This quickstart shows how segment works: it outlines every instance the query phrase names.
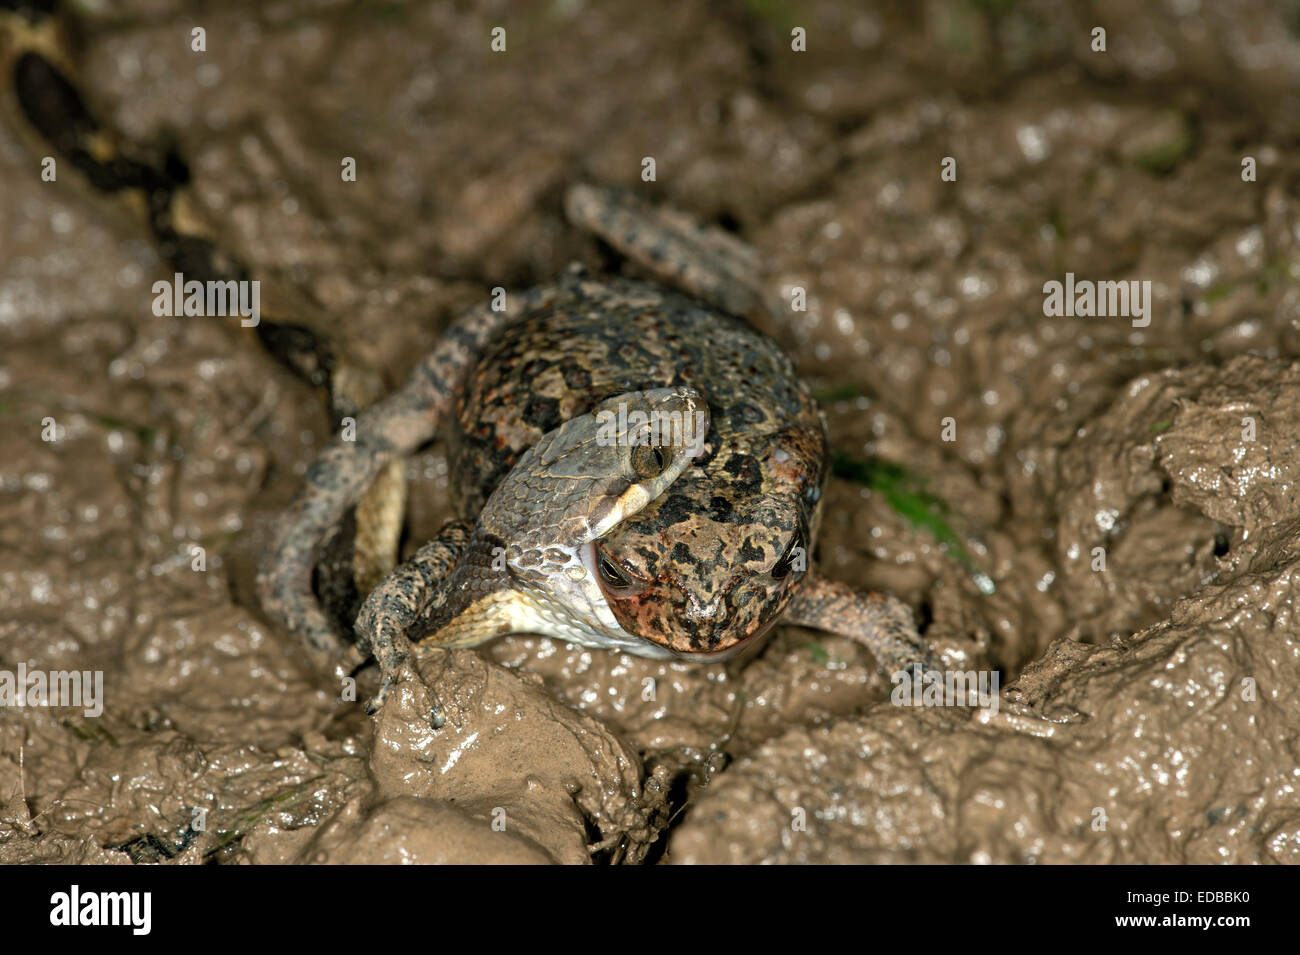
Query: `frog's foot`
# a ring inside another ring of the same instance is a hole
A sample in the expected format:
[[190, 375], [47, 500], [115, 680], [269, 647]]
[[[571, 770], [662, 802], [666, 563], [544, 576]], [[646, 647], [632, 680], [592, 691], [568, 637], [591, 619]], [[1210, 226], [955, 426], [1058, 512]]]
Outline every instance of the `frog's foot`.
[[337, 525], [391, 460], [410, 453], [432, 438], [471, 359], [478, 349], [521, 309], [536, 304], [530, 296], [515, 296], [510, 308], [497, 312], [486, 306], [474, 308], [453, 323], [435, 348], [417, 365], [403, 388], [357, 415], [354, 440], [336, 437], [307, 470], [305, 485], [281, 519], [273, 543], [260, 562], [257, 583], [262, 607], [273, 620], [305, 638], [321, 663], [327, 665], [340, 654], [346, 642], [311, 590], [311, 576], [323, 539]]
[[864, 645], [873, 653], [882, 669], [889, 674], [919, 666], [926, 671], [938, 670], [940, 665], [916, 628], [911, 608], [900, 600], [882, 593], [862, 590], [816, 576], [805, 583], [792, 600], [782, 618], [782, 622], [824, 630], [853, 640]]
[[763, 305], [757, 256], [753, 248], [722, 229], [700, 225], [688, 216], [670, 208], [653, 206], [619, 188], [576, 185], [567, 192], [565, 200], [566, 215], [574, 225], [587, 229], [669, 286], [677, 287], [737, 316], [751, 316]]
[[[418, 620], [428, 612], [430, 604], [438, 599], [444, 584], [463, 554], [471, 534], [471, 527], [464, 521], [451, 521], [444, 525], [438, 536], [390, 574], [370, 594], [361, 608], [356, 624], [357, 645], [346, 656], [349, 661], [359, 661], [372, 652], [381, 670], [381, 685], [377, 695], [366, 706], [366, 712], [372, 714], [382, 706], [402, 664], [409, 658], [411, 647], [410, 636]], [[435, 727], [441, 724], [436, 709], [433, 720]]]

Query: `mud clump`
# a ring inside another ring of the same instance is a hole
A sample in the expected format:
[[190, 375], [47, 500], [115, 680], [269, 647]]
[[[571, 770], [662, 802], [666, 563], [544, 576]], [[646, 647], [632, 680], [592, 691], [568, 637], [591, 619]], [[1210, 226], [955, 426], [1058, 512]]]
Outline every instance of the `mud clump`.
[[[1096, 574], [1097, 603], [1136, 617], [1166, 603], [1160, 621], [1099, 647], [1062, 638], [1005, 690], [1000, 711], [900, 713], [884, 705], [826, 728], [791, 730], [740, 761], [699, 799], [671, 841], [673, 861], [716, 863], [788, 862], [1245, 863], [1300, 861], [1300, 800], [1295, 796], [1294, 716], [1300, 703], [1300, 639], [1294, 618], [1297, 594], [1296, 516], [1290, 469], [1298, 466], [1295, 365], [1244, 356], [1220, 368], [1198, 367], [1135, 379], [1074, 448], [1058, 503], [1066, 519], [1105, 545], [1119, 547], [1128, 535], [1164, 532], [1150, 552], [1175, 551], [1160, 565], [1148, 563], [1139, 587], [1112, 563]], [[1234, 529], [1236, 545], [1216, 556], [1212, 530], [1218, 522]], [[1242, 425], [1253, 413], [1273, 422], [1266, 433]], [[1151, 427], [1161, 409], [1173, 409], [1162, 427]], [[1163, 510], [1177, 512], [1169, 521], [1154, 516]]]

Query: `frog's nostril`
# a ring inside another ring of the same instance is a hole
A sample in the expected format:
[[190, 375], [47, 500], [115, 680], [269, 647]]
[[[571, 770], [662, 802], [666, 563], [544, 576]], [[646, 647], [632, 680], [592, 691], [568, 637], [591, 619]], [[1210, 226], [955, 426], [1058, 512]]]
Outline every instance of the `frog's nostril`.
[[705, 591], [683, 585], [678, 581], [674, 581], [681, 598], [681, 614], [685, 623], [697, 636], [706, 638], [725, 629], [731, 616], [731, 610], [752, 598], [747, 585], [741, 582], [740, 576], [732, 576], [715, 588]]
[[732, 576], [715, 586], [703, 586], [695, 577], [695, 587], [681, 577], [668, 575], [647, 583], [637, 594], [625, 595], [601, 581], [610, 609], [624, 630], [679, 656], [694, 659], [721, 659], [745, 646], [767, 629], [763, 617], [763, 587], [743, 575]]

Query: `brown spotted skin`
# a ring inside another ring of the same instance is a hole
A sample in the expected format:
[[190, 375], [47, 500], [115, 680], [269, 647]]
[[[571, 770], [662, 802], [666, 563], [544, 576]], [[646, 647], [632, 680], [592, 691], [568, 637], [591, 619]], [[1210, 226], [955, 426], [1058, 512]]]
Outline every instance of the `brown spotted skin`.
[[577, 266], [565, 274], [547, 304], [506, 328], [478, 357], [458, 401], [454, 472], [459, 476], [461, 513], [472, 515], [530, 445], [561, 422], [583, 414], [610, 395], [656, 387], [690, 385], [706, 397], [713, 422], [703, 463], [691, 468], [642, 513], [620, 525], [600, 542], [601, 553], [624, 571], [629, 587], [605, 587], [607, 601], [624, 629], [677, 654], [708, 655], [732, 650], [768, 628], [786, 606], [805, 573], [797, 568], [777, 579], [771, 572], [793, 543], [810, 552], [826, 470], [826, 437], [821, 414], [809, 390], [779, 347], [740, 320], [690, 297], [643, 282], [617, 278], [595, 279]]

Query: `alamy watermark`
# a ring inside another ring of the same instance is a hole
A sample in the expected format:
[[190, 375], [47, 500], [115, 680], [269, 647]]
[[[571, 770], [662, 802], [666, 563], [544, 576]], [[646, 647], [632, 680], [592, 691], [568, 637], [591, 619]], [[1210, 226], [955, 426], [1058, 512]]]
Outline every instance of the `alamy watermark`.
[[256, 280], [211, 280], [204, 282], [184, 279], [183, 273], [176, 272], [172, 281], [160, 280], [153, 284], [152, 291], [155, 297], [152, 306], [153, 313], [159, 317], [221, 317], [239, 315], [242, 327], [256, 327], [260, 321], [260, 282]]
[[691, 409], [666, 411], [656, 409], [648, 413], [635, 408], [629, 411], [627, 404], [620, 401], [617, 410], [601, 410], [596, 415], [598, 429], [596, 441], [601, 446], [702, 446], [707, 428], [707, 416], [704, 412]]
[[152, 894], [148, 891], [81, 891], [79, 884], [72, 884], [68, 892], [56, 892], [50, 896], [51, 909], [49, 919], [51, 925], [63, 927], [90, 926], [114, 926], [129, 927], [134, 935], [149, 935], [151, 930]]
[[891, 692], [891, 702], [896, 706], [938, 707], [943, 706], [972, 706], [988, 710], [995, 716], [999, 708], [1000, 673], [995, 670], [982, 670], [976, 671], [903, 669], [895, 672], [890, 676], [895, 689]]
[[28, 670], [25, 663], [20, 663], [16, 671], [0, 670], [0, 706], [15, 707], [60, 707], [81, 708], [87, 718], [97, 718], [103, 713], [103, 671]]
[[1054, 280], [1046, 282], [1043, 287], [1044, 299], [1043, 312], [1046, 317], [1131, 317], [1133, 327], [1144, 328], [1150, 325], [1151, 295], [1151, 280], [1092, 281], [1075, 279], [1074, 273], [1067, 271], [1064, 283]]

